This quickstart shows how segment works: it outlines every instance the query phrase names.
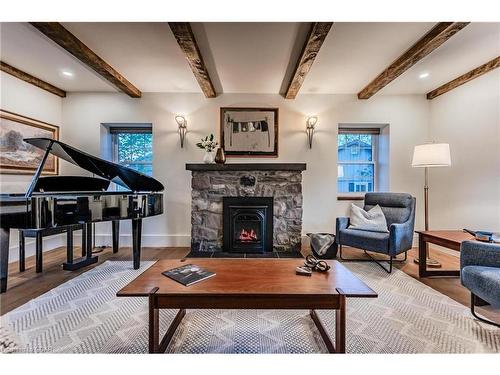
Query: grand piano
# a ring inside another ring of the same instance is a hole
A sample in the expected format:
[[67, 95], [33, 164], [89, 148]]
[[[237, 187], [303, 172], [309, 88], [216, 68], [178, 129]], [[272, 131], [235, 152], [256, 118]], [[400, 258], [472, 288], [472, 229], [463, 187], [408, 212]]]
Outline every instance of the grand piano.
[[[140, 263], [142, 218], [163, 214], [163, 194], [164, 186], [157, 180], [134, 170], [93, 156], [57, 140], [45, 138], [27, 138], [25, 142], [45, 152], [25, 194], [0, 194], [0, 263], [1, 293], [6, 292], [7, 286], [9, 251], [9, 229], [37, 229], [52, 228], [85, 224], [86, 244], [92, 243], [92, 223], [111, 221], [113, 225], [113, 239], [117, 234], [119, 220], [132, 220], [132, 248], [134, 269], [139, 269]], [[50, 153], [93, 174], [93, 177], [75, 176], [40, 176]], [[86, 256], [74, 264], [70, 264], [68, 269], [76, 269], [97, 262], [97, 257], [88, 249]], [[110, 191], [111, 181], [127, 190]]]

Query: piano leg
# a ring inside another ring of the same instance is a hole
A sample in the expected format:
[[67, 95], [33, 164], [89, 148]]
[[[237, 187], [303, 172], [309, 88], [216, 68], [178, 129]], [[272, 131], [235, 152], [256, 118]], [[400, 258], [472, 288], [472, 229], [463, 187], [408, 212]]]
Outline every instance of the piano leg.
[[7, 289], [8, 264], [9, 254], [9, 242], [10, 232], [9, 228], [0, 228], [0, 293], [5, 293]]
[[41, 231], [37, 231], [36, 236], [36, 273], [41, 273], [43, 269], [43, 240], [42, 233]]
[[72, 265], [73, 261], [73, 227], [71, 226], [70, 225], [67, 229], [67, 263]]
[[86, 258], [88, 259], [92, 258], [93, 243], [92, 239], [93, 235], [93, 228], [92, 223], [88, 223], [84, 225], [86, 226]]
[[132, 219], [132, 230], [133, 258], [133, 268], [137, 270], [140, 266], [141, 246], [142, 219]]
[[81, 256], [84, 257], [86, 256], [86, 252], [87, 246], [86, 247], [87, 240], [86, 229], [86, 225], [83, 225], [82, 230], [82, 239], [81, 252]]
[[25, 271], [25, 238], [23, 230], [19, 230], [19, 269], [20, 273]]
[[117, 253], [119, 248], [119, 238], [120, 222], [119, 220], [115, 220], [113, 221], [112, 222], [112, 239], [113, 253]]

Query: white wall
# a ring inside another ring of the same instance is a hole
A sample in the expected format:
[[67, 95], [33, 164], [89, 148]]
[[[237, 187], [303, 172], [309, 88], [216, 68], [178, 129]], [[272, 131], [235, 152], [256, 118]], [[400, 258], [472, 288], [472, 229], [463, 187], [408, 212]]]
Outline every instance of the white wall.
[[[104, 93], [72, 93], [63, 99], [0, 72], [1, 85], [0, 108], [61, 126], [61, 140], [96, 155], [102, 154], [101, 123], [149, 122], [153, 124], [154, 142], [154, 176], [165, 184], [165, 215], [144, 220], [144, 246], [185, 246], [189, 244], [190, 222], [190, 172], [185, 170], [185, 162], [199, 162], [204, 154], [193, 145], [203, 136], [212, 132], [219, 137], [219, 107], [224, 106], [267, 106], [280, 108], [279, 159], [229, 159], [229, 162], [306, 162], [308, 170], [304, 172], [304, 210], [303, 231], [333, 231], [335, 217], [347, 214], [349, 202], [336, 201], [336, 139], [338, 123], [388, 123], [390, 132], [389, 177], [391, 191], [408, 192], [417, 197], [417, 228], [423, 228], [422, 196], [423, 170], [410, 168], [413, 146], [431, 140], [450, 143], [452, 152], [452, 167], [431, 170], [431, 228], [436, 229], [469, 227], [500, 231], [500, 71], [497, 70], [430, 101], [419, 95], [386, 96], [381, 94], [367, 101], [360, 101], [353, 95], [299, 95], [296, 100], [284, 100], [280, 95], [224, 94], [215, 99], [205, 99], [201, 94], [147, 93], [140, 99], [132, 99], [122, 94]], [[0, 185], [2, 192], [24, 192], [31, 176], [1, 175]], [[188, 120], [188, 132], [185, 148], [181, 150], [174, 115], [185, 114]], [[307, 148], [304, 120], [310, 115], [319, 116], [312, 149]], [[97, 243], [110, 244], [110, 228], [108, 224], [99, 224]], [[61, 174], [82, 174], [77, 168], [61, 162]], [[14, 232], [11, 238], [11, 261], [17, 260], [17, 236]], [[123, 223], [122, 244], [129, 242], [130, 223]], [[45, 244], [46, 250], [63, 244], [63, 238], [53, 238]], [[28, 246], [28, 254], [32, 254], [34, 247]]]
[[[99, 155], [101, 151], [100, 141], [100, 123], [152, 122], [153, 126], [154, 150], [154, 176], [165, 184], [165, 214], [144, 221], [143, 242], [144, 246], [188, 245], [190, 230], [190, 172], [185, 170], [185, 162], [200, 162], [204, 153], [194, 146], [198, 139], [210, 133], [219, 134], [219, 108], [223, 106], [262, 106], [279, 107], [279, 159], [230, 159], [229, 162], [307, 162], [307, 169], [304, 173], [304, 206], [303, 231], [333, 231], [336, 216], [346, 215], [349, 202], [336, 201], [336, 139], [338, 123], [388, 123], [390, 127], [390, 190], [411, 193], [420, 198], [421, 178], [420, 171], [410, 167], [413, 145], [427, 141], [429, 117], [429, 104], [423, 96], [378, 96], [366, 101], [359, 101], [355, 95], [299, 95], [296, 100], [285, 100], [280, 95], [224, 94], [215, 99], [205, 99], [201, 94], [147, 93], [140, 99], [131, 99], [122, 94], [100, 93], [72, 93], [64, 100], [63, 115], [64, 130], [62, 140], [95, 155]], [[174, 115], [185, 114], [188, 121], [188, 131], [185, 147], [181, 150]], [[308, 115], [318, 115], [318, 123], [311, 151], [306, 144], [305, 122]], [[106, 223], [98, 226], [97, 232], [101, 241], [110, 244], [110, 227]], [[79, 173], [74, 167], [63, 163], [62, 173]], [[125, 222], [123, 235], [130, 233], [130, 224]], [[418, 226], [422, 223], [419, 211]]]
[[[61, 126], [62, 104], [62, 98], [45, 91], [5, 73], [0, 72], [0, 108], [18, 114], [29, 117], [55, 125]], [[0, 174], [0, 189], [2, 193], [24, 193], [31, 179], [32, 175], [14, 175]], [[11, 231], [11, 246], [10, 261], [18, 260], [17, 245], [18, 242], [17, 231]], [[44, 247], [49, 248], [63, 244], [58, 237], [53, 237], [44, 240]], [[28, 256], [34, 254], [34, 250], [33, 241], [27, 240], [27, 245], [26, 252]], [[65, 132], [61, 127], [61, 137]]]
[[[45, 91], [5, 73], [0, 71], [0, 108], [24, 116], [29, 117], [55, 125], [61, 126], [62, 102], [62, 98]], [[32, 175], [8, 175], [2, 174], [0, 184], [2, 191], [15, 192], [25, 192], [27, 185], [31, 179]]]
[[430, 170], [430, 228], [435, 229], [459, 229], [464, 228], [500, 231], [500, 69], [487, 74], [432, 100], [430, 106], [430, 139], [439, 142], [450, 143], [452, 163], [450, 168], [436, 168]]

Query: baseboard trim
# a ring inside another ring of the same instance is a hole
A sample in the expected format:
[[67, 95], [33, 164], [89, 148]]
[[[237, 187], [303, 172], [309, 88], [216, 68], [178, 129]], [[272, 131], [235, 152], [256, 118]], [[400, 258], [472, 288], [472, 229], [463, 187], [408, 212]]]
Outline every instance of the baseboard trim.
[[[176, 234], [172, 235], [144, 234], [142, 236], [141, 245], [145, 247], [189, 247], [191, 242], [191, 236], [189, 235]], [[109, 234], [95, 234], [95, 246], [112, 246], [112, 236]], [[120, 246], [132, 246], [132, 234], [120, 234]], [[75, 236], [75, 241], [80, 241], [81, 235]]]

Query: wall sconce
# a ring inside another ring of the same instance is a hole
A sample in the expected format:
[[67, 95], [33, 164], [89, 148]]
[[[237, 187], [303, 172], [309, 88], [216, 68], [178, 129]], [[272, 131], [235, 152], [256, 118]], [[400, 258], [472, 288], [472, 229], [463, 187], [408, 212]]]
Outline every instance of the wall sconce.
[[306, 123], [306, 131], [308, 139], [309, 146], [310, 150], [312, 147], [312, 142], [314, 131], [315, 125], [317, 122], [317, 117], [308, 117]]
[[184, 144], [185, 137], [187, 130], [187, 121], [184, 116], [178, 115], [176, 116], [175, 117], [175, 121], [176, 121], [178, 125], [178, 129], [180, 137], [181, 144], [181, 148], [183, 148]]

